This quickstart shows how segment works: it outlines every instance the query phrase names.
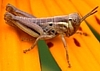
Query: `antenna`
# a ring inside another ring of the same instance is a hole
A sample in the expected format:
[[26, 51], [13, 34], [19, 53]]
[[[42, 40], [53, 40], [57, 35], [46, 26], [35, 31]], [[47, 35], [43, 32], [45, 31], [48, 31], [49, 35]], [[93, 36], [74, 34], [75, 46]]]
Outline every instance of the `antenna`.
[[97, 8], [100, 6], [95, 7], [92, 11], [91, 11], [81, 18], [81, 22], [91, 15], [92, 15], [97, 12]]

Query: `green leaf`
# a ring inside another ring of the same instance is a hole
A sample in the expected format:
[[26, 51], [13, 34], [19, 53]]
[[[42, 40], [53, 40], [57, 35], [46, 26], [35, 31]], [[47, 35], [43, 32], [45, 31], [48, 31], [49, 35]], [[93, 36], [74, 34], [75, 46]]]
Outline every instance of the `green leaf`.
[[41, 70], [44, 71], [61, 71], [60, 67], [58, 65], [51, 54], [47, 45], [44, 40], [39, 40], [38, 43], [38, 48], [40, 60]]
[[100, 43], [100, 34], [95, 31], [91, 25], [89, 25], [87, 21], [85, 21], [88, 26], [97, 39]]

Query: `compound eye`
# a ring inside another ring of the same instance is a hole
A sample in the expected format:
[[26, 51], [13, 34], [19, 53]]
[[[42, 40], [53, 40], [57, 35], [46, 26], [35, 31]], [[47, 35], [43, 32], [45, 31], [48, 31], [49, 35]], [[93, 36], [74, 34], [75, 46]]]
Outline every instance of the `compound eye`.
[[70, 21], [72, 21], [72, 18], [67, 19]]

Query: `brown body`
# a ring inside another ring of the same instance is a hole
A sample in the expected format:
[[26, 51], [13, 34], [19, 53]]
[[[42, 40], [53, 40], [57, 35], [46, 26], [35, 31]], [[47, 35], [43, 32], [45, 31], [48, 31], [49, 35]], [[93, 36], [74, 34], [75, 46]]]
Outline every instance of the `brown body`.
[[96, 12], [98, 11], [96, 9], [99, 7], [96, 7], [90, 12], [83, 17], [82, 18], [77, 14], [79, 13], [72, 13], [68, 15], [58, 16], [43, 18], [37, 18], [34, 16], [20, 10], [9, 4], [6, 7], [6, 11], [7, 11], [4, 16], [4, 18], [7, 24], [12, 25], [19, 28], [28, 34], [36, 38], [36, 40], [32, 46], [31, 48], [24, 50], [24, 53], [33, 49], [39, 39], [50, 39], [56, 37], [58, 35], [60, 35], [62, 39], [64, 46], [66, 50], [66, 53], [67, 61], [69, 65], [70, 68], [70, 66], [68, 54], [66, 47], [67, 47], [66, 44], [65, 38], [63, 37], [67, 36], [68, 37], [74, 34], [78, 29], [82, 21], [86, 19], [89, 16], [95, 13]]

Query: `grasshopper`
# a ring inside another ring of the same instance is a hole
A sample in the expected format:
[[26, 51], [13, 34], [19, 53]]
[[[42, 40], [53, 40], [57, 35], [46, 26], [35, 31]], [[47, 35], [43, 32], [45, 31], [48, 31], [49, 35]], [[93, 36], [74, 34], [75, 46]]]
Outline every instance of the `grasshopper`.
[[9, 3], [6, 7], [6, 11], [7, 11], [4, 16], [4, 18], [7, 24], [17, 27], [28, 34], [35, 38], [36, 38], [36, 39], [33, 45], [29, 48], [23, 51], [25, 53], [33, 49], [36, 44], [37, 44], [38, 40], [43, 39], [45, 40], [53, 38], [57, 36], [58, 35], [60, 35], [64, 46], [66, 51], [66, 56], [69, 67], [71, 66], [69, 61], [68, 50], [67, 52], [67, 47], [65, 39], [65, 36], [69, 37], [70, 36], [76, 33], [79, 27], [82, 22], [83, 21], [88, 17], [91, 15], [92, 15], [97, 12], [98, 5], [97, 7], [96, 7], [91, 11], [81, 18], [78, 13], [72, 13], [68, 15], [58, 16], [51, 17], [37, 18], [34, 16], [20, 10], [10, 4]]

